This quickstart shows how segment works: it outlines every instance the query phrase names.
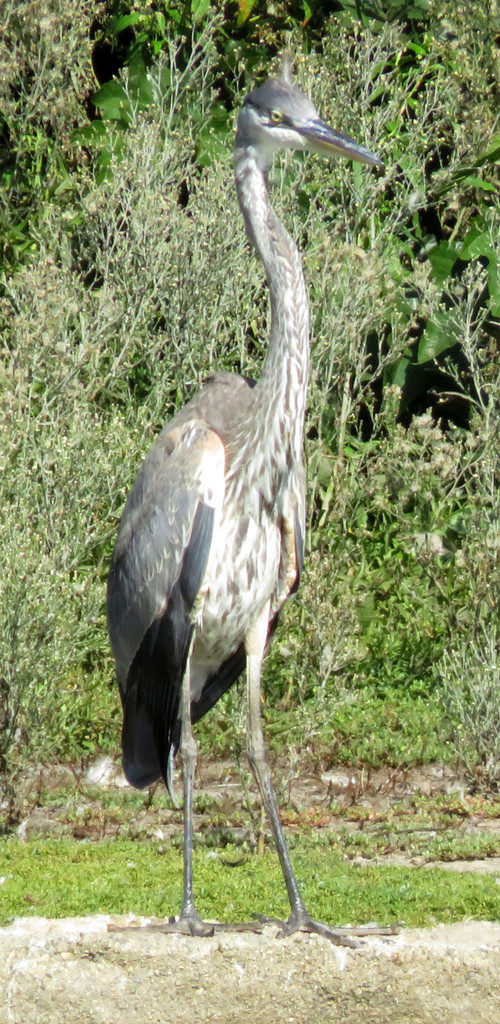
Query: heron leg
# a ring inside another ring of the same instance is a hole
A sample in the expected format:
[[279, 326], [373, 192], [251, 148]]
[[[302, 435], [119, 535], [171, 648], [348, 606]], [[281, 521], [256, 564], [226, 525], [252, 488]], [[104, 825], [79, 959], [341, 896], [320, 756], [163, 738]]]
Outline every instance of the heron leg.
[[283, 873], [291, 908], [292, 915], [301, 915], [307, 912], [299, 890], [291, 862], [280, 819], [277, 803], [272, 784], [271, 775], [267, 759], [261, 719], [261, 668], [266, 644], [268, 624], [268, 605], [247, 637], [245, 644], [247, 663], [247, 750], [250, 766], [258, 786], [263, 804], [270, 824], [274, 841]]
[[191, 719], [191, 660], [192, 644], [182, 684], [181, 705], [181, 737], [179, 751], [182, 763], [183, 777], [183, 795], [184, 799], [183, 812], [184, 825], [183, 848], [184, 881], [183, 890], [183, 898], [180, 917], [181, 931], [184, 924], [188, 930], [192, 935], [208, 935], [213, 933], [213, 928], [202, 921], [195, 908], [193, 890], [193, 804], [194, 778], [197, 760], [197, 746], [193, 733]]
[[291, 911], [287, 922], [281, 922], [283, 935], [288, 935], [300, 930], [324, 935], [336, 944], [357, 947], [359, 943], [354, 936], [357, 930], [346, 928], [332, 928], [313, 919], [308, 912], [302, 898], [291, 862], [281, 823], [267, 758], [261, 719], [261, 670], [267, 637], [269, 610], [267, 606], [246, 638], [245, 645], [247, 660], [247, 715], [247, 750], [250, 766], [254, 775], [269, 822], [287, 890]]

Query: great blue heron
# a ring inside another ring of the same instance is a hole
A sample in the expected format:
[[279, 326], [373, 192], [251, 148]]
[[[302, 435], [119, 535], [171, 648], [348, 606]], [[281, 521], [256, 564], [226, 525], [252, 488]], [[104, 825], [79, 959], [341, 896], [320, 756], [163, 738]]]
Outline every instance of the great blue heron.
[[247, 95], [238, 118], [234, 158], [237, 194], [249, 238], [264, 264], [270, 296], [271, 324], [268, 352], [257, 384], [229, 373], [214, 373], [199, 392], [162, 430], [141, 467], [124, 508], [108, 581], [108, 622], [124, 713], [122, 740], [124, 773], [133, 787], [144, 788], [162, 777], [172, 795], [172, 757], [179, 749], [183, 768], [184, 818], [184, 889], [179, 928], [196, 935], [214, 930], [199, 917], [194, 904], [192, 876], [192, 799], [197, 750], [192, 728], [246, 668], [248, 712], [247, 731], [248, 758], [269, 820], [290, 902], [290, 915], [282, 929], [288, 934], [298, 929], [323, 933], [334, 941], [355, 944], [341, 929], [332, 929], [310, 918], [300, 894], [283, 834], [266, 757], [261, 723], [260, 694], [262, 660], [284, 602], [298, 587], [303, 555], [305, 507], [302, 452], [309, 355], [308, 299], [298, 249], [273, 210], [268, 193], [267, 175], [274, 153], [288, 149], [343, 156], [372, 166], [381, 163], [370, 151], [321, 121], [313, 104], [293, 83], [286, 65], [280, 78], [271, 78]]

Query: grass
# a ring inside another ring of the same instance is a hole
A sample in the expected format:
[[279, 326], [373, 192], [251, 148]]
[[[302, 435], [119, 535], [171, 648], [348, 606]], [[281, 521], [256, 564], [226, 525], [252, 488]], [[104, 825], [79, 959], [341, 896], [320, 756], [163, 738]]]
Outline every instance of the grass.
[[402, 851], [406, 856], [419, 861], [432, 862], [480, 859], [500, 854], [498, 837], [490, 834], [478, 835], [470, 835], [466, 832], [457, 835], [451, 826], [415, 826], [411, 828], [392, 827], [388, 824], [378, 825], [376, 832], [359, 831], [354, 834], [343, 829], [332, 845], [334, 850], [342, 850], [345, 856], [352, 857], [357, 855], [369, 857], [396, 854]]
[[[158, 842], [137, 843], [126, 839], [89, 844], [66, 839], [22, 843], [17, 840], [4, 840], [0, 845], [1, 906], [0, 922], [4, 925], [17, 916], [65, 917], [99, 913], [165, 916], [179, 911], [182, 888], [181, 853]], [[500, 919], [500, 888], [492, 876], [467, 874], [460, 877], [441, 870], [424, 871], [392, 866], [347, 863], [337, 852], [315, 847], [303, 839], [296, 842], [293, 856], [297, 874], [311, 912], [319, 918], [340, 924], [376, 921], [383, 926], [398, 922], [414, 927], [471, 918], [494, 920]], [[287, 906], [280, 871], [273, 851], [242, 860], [240, 851], [227, 849], [221, 854], [200, 850], [195, 855], [195, 881], [199, 910], [205, 917], [233, 921], [250, 919], [262, 913], [279, 916], [287, 915]]]
[[[415, 927], [470, 918], [500, 920], [500, 885], [493, 874], [447, 872], [437, 865], [424, 871], [423, 864], [500, 855], [500, 837], [495, 827], [500, 815], [500, 798], [454, 792], [430, 795], [412, 794], [393, 800], [384, 797], [372, 791], [355, 790], [343, 804], [326, 799], [311, 807], [305, 797], [300, 808], [284, 799], [282, 815], [297, 876], [310, 911], [321, 919], [341, 924], [375, 921], [387, 926], [397, 921]], [[101, 913], [165, 917], [178, 912], [182, 894], [182, 811], [172, 807], [162, 788], [150, 795], [128, 790], [56, 785], [50, 774], [32, 797], [31, 818], [28, 803], [24, 808], [31, 829], [25, 842], [11, 835], [0, 839], [0, 925], [20, 916], [64, 917]], [[206, 917], [229, 921], [250, 919], [261, 914], [284, 916], [287, 912], [286, 894], [273, 845], [256, 856], [254, 831], [261, 828], [251, 800], [244, 804], [224, 790], [220, 799], [200, 792], [195, 799], [196, 825], [195, 886], [200, 912]], [[387, 861], [396, 855], [405, 861], [404, 867]]]

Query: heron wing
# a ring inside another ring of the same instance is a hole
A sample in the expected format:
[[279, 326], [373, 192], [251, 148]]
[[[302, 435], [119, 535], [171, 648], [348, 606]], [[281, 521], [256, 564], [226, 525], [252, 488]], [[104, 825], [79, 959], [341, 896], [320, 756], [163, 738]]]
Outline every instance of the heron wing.
[[162, 775], [166, 779], [173, 728], [177, 720], [182, 680], [186, 665], [193, 631], [192, 613], [207, 567], [215, 521], [221, 512], [225, 477], [224, 447], [219, 435], [193, 418], [166, 428], [159, 436], [140, 470], [126, 504], [113, 556], [108, 584], [108, 622], [124, 710], [122, 741], [125, 774], [132, 784], [142, 788]]

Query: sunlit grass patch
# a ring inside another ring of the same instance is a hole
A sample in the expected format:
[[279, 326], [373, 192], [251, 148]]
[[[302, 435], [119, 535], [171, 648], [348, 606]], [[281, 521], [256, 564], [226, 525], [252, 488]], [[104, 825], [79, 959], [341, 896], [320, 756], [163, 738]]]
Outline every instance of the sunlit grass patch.
[[[182, 894], [182, 853], [158, 842], [138, 843], [122, 839], [91, 844], [66, 839], [23, 843], [10, 839], [0, 843], [0, 920], [3, 925], [18, 916], [64, 917], [98, 913], [117, 914], [131, 913], [162, 917], [178, 913]], [[474, 874], [454, 875], [438, 869], [430, 870], [349, 863], [336, 852], [299, 840], [294, 844], [293, 859], [306, 901], [313, 915], [335, 924], [377, 922], [383, 926], [401, 922], [408, 926], [421, 926], [470, 918], [500, 920], [500, 888], [494, 877]], [[233, 858], [227, 847], [221, 854], [200, 849], [195, 856], [195, 884], [199, 910], [205, 917], [230, 921], [247, 920], [263, 914], [285, 917], [287, 913], [286, 897], [276, 856], [271, 849], [260, 856], [243, 856], [239, 848]]]

